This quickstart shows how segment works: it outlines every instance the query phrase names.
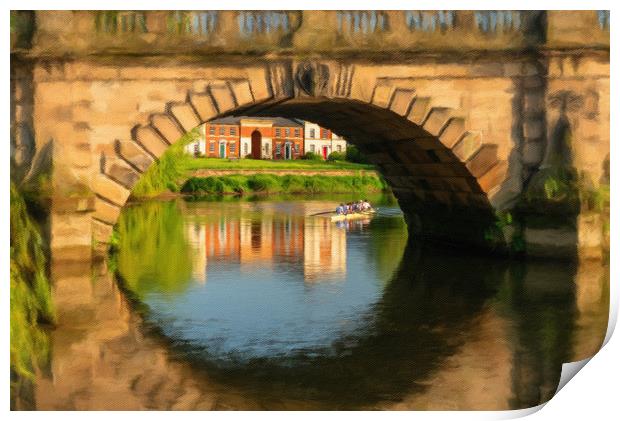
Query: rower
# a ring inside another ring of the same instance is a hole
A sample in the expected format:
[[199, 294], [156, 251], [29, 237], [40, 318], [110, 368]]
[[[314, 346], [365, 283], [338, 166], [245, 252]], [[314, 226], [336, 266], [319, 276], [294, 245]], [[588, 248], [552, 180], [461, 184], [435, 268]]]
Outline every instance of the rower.
[[341, 203], [336, 209], [336, 213], [337, 215], [341, 215], [345, 213], [345, 208], [343, 203]]

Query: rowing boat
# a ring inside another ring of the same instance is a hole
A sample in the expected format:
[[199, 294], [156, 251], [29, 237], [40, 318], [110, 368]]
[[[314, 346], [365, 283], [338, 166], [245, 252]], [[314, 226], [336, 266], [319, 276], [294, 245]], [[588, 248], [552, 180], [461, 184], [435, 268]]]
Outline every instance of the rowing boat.
[[376, 214], [376, 210], [371, 210], [360, 212], [346, 214], [333, 214], [329, 216], [331, 221], [334, 222], [349, 220], [365, 219], [372, 218]]

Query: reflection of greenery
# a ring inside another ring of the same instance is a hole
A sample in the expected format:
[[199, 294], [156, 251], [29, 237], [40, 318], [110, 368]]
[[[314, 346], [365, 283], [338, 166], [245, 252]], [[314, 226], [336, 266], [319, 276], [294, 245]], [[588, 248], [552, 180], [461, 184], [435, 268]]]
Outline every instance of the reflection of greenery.
[[49, 349], [47, 336], [40, 326], [41, 322], [52, 323], [55, 318], [50, 289], [46, 271], [46, 259], [43, 249], [43, 241], [37, 226], [29, 214], [26, 203], [15, 185], [11, 182], [10, 213], [10, 341], [11, 392], [12, 398], [23, 379], [32, 379], [36, 368], [47, 360]]
[[401, 260], [407, 243], [408, 235], [404, 218], [400, 217], [396, 218], [384, 218], [372, 222], [373, 235], [371, 237], [370, 247], [368, 247], [369, 258], [376, 265], [378, 277], [383, 282], [391, 280], [394, 272], [398, 267]]
[[150, 292], [171, 292], [180, 291], [186, 288], [191, 280], [192, 258], [185, 235], [183, 217], [179, 211], [176, 202], [150, 202], [126, 208], [123, 212], [118, 223], [118, 250], [116, 256], [116, 262], [119, 273], [124, 278], [127, 287], [135, 293], [139, 298]]
[[178, 191], [179, 180], [185, 176], [185, 169], [187, 165], [187, 161], [191, 159], [189, 155], [185, 153], [184, 147], [200, 136], [199, 128], [196, 128], [186, 134], [174, 144], [169, 147], [163, 155], [159, 158], [158, 162], [152, 165], [147, 170], [133, 188], [132, 193], [132, 197], [152, 197], [167, 191]]

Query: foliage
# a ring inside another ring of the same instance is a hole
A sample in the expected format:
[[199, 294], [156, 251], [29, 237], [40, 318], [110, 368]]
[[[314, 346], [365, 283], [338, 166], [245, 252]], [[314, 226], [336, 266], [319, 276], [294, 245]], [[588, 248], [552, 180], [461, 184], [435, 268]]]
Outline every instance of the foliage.
[[185, 227], [182, 216], [178, 210], [176, 202], [147, 202], [139, 205], [126, 208], [121, 215], [117, 227], [117, 250], [114, 256], [115, 264], [127, 287], [141, 298], [149, 292], [176, 291], [184, 289], [191, 280], [192, 260], [185, 233]]
[[346, 154], [346, 161], [348, 161], [354, 163], [364, 164], [368, 164], [369, 162], [368, 158], [360, 152], [358, 148], [354, 145], [348, 145], [346, 151], [345, 156]]
[[30, 216], [27, 204], [15, 184], [11, 182], [10, 191], [10, 365], [12, 377], [11, 386], [12, 392], [17, 388], [20, 378], [32, 379], [36, 368], [44, 364], [49, 356], [49, 347], [47, 335], [40, 324], [55, 322], [55, 315], [46, 268], [46, 258], [43, 247], [44, 243], [37, 225]]
[[345, 176], [329, 176], [315, 175], [311, 176], [299, 175], [286, 175], [282, 176], [267, 174], [256, 174], [249, 176], [242, 175], [199, 177], [193, 177], [187, 180], [181, 189], [182, 192], [197, 195], [210, 195], [235, 194], [242, 195], [248, 193], [338, 193], [359, 192], [375, 192], [387, 190], [387, 186], [383, 179], [367, 175]]
[[302, 156], [303, 161], [304, 160], [311, 161], [323, 161], [323, 157], [319, 154], [309, 151]]
[[345, 153], [335, 151], [331, 153], [330, 153], [327, 159], [329, 161], [345, 161], [346, 158]]
[[178, 191], [179, 180], [185, 176], [185, 170], [187, 166], [187, 161], [193, 159], [185, 153], [184, 147], [199, 137], [200, 133], [198, 129], [194, 129], [183, 136], [164, 153], [155, 164], [151, 165], [132, 189], [132, 197], [152, 197], [167, 191]]

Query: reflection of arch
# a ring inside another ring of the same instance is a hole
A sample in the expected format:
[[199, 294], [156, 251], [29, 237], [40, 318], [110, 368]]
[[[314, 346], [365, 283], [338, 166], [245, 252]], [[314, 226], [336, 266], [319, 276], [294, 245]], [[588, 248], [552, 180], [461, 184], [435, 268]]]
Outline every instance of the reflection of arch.
[[[312, 390], [311, 404], [318, 409], [350, 409], [371, 408], [385, 403], [386, 396], [396, 400], [425, 393], [435, 376], [450, 373], [450, 358], [460, 353], [469, 335], [476, 336], [480, 321], [489, 314], [488, 301], [492, 296], [495, 317], [508, 321], [506, 335], [510, 340], [514, 370], [500, 370], [505, 377], [490, 380], [508, 389], [496, 391], [498, 403], [504, 397], [507, 407], [492, 408], [497, 410], [531, 407], [544, 402], [551, 398], [559, 380], [562, 363], [568, 360], [570, 337], [574, 322], [574, 293], [570, 281], [574, 275], [574, 268], [569, 265], [557, 270], [556, 266], [540, 263], [526, 266], [471, 256], [448, 253], [435, 249], [422, 249], [411, 242], [405, 250], [400, 267], [384, 291], [381, 301], [372, 313], [376, 316], [362, 324], [362, 328], [351, 336], [343, 337], [329, 348], [315, 353], [243, 360], [219, 359], [202, 349], [193, 349], [185, 343], [174, 344], [175, 351], [190, 354], [193, 368], [206, 370], [206, 376], [224, 389], [246, 394], [250, 401], [264, 399], [268, 409], [279, 409], [278, 402], [272, 403], [268, 399], [276, 393], [280, 402], [304, 401]], [[499, 355], [497, 360], [488, 363], [499, 368], [505, 361]], [[462, 378], [443, 379], [462, 384]], [[494, 344], [485, 342], [477, 345], [483, 348]], [[467, 393], [469, 386], [463, 383], [462, 392]], [[482, 359], [489, 358], [481, 348]], [[474, 384], [481, 378], [468, 378]], [[501, 344], [504, 339], [491, 337]], [[196, 358], [196, 352], [201, 353], [203, 358]], [[269, 384], [274, 389], [265, 391]], [[482, 374], [474, 369], [471, 373]]]
[[259, 130], [254, 130], [251, 135], [251, 144], [252, 158], [255, 159], [259, 159], [261, 158], [262, 142], [262, 136]]

